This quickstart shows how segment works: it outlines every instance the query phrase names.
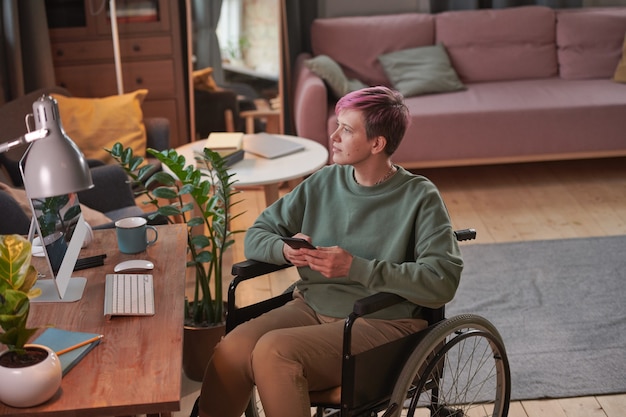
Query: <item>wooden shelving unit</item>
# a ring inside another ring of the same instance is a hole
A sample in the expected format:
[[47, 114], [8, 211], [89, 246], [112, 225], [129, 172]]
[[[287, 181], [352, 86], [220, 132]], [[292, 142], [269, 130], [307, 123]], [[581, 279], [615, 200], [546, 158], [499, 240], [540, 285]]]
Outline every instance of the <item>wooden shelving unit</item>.
[[[166, 117], [171, 121], [171, 146], [175, 147], [188, 142], [190, 137], [189, 81], [190, 67], [186, 22], [187, 14], [185, 1], [149, 0], [116, 0], [124, 93], [144, 88], [150, 90], [142, 107], [146, 117]], [[66, 88], [76, 97], [103, 97], [118, 94], [114, 59], [114, 51], [108, 0], [45, 0], [57, 84]]]

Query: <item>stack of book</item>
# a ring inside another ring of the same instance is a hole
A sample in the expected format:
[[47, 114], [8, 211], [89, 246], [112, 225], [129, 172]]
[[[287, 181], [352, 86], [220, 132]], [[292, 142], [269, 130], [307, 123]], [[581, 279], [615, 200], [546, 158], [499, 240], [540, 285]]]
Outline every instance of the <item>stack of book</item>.
[[208, 148], [220, 154], [225, 161], [226, 165], [230, 166], [242, 160], [244, 157], [243, 143], [244, 133], [238, 132], [211, 132], [206, 141], [205, 148]]

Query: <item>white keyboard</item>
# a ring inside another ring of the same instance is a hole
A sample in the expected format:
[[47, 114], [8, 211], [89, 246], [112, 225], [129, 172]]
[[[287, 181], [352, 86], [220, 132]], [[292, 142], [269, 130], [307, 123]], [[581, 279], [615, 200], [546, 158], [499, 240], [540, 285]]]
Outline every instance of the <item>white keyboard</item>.
[[113, 316], [146, 316], [155, 314], [154, 301], [153, 276], [149, 274], [132, 274], [128, 273], [124, 274], [106, 274], [104, 305], [104, 313], [106, 318], [110, 318]]

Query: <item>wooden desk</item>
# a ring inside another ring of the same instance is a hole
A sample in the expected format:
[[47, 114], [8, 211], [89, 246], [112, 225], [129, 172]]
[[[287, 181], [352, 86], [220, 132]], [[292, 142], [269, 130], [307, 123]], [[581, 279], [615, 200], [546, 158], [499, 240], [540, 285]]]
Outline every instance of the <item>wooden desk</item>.
[[[162, 413], [176, 411], [180, 408], [186, 245], [187, 234], [184, 224], [158, 226], [159, 240], [143, 253], [132, 255], [123, 254], [118, 251], [114, 229], [95, 232], [95, 240], [80, 256], [89, 256], [106, 253], [105, 266], [74, 272], [73, 276], [87, 277], [87, 285], [80, 301], [73, 303], [32, 303], [28, 326], [37, 327], [50, 325], [63, 329], [104, 334], [103, 341], [84, 357], [63, 379], [61, 389], [50, 401], [37, 407], [21, 409], [8, 407], [0, 402], [0, 415], [57, 416], [83, 416], [87, 417]], [[149, 259], [156, 265], [153, 271], [156, 315], [149, 317], [115, 317], [108, 321], [104, 318], [103, 307], [105, 273], [112, 273], [115, 264], [128, 259]], [[41, 258], [32, 258], [41, 273], [47, 272]]]

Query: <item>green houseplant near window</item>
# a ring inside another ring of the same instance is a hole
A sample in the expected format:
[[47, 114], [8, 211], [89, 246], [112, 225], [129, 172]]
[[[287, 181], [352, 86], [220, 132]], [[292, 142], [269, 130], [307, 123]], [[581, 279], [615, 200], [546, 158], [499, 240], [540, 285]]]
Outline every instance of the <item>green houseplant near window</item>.
[[27, 407], [37, 405], [50, 399], [59, 389], [62, 376], [60, 361], [54, 352], [45, 346], [26, 344], [38, 329], [26, 327], [30, 309], [30, 299], [39, 295], [42, 290], [33, 288], [37, 278], [37, 271], [31, 264], [31, 243], [20, 235], [0, 235], [0, 326], [3, 331], [0, 335], [0, 343], [5, 344], [9, 350], [0, 354], [0, 401], [15, 407]]
[[[153, 149], [146, 150], [174, 174], [163, 171], [154, 172], [154, 167], [150, 164], [143, 165], [144, 158], [133, 155], [132, 149], [123, 147], [120, 143], [116, 143], [108, 152], [125, 170], [139, 188], [138, 195], [145, 195], [147, 199], [146, 203], [151, 205], [157, 210], [153, 216], [162, 215], [172, 224], [181, 219], [186, 223], [188, 231], [188, 251], [191, 256], [186, 266], [195, 268], [195, 286], [193, 300], [186, 302], [185, 325], [200, 327], [224, 323], [224, 307], [222, 296], [223, 254], [234, 243], [233, 234], [240, 232], [230, 230], [230, 221], [243, 213], [231, 215], [232, 208], [241, 201], [233, 201], [233, 197], [238, 193], [233, 187], [234, 182], [222, 157], [217, 153], [208, 149], [197, 156], [197, 163], [202, 169], [193, 164], [187, 165], [185, 158], [174, 150], [157, 151]], [[198, 227], [203, 227], [205, 234], [197, 234]], [[209, 285], [213, 280], [213, 292]], [[171, 203], [163, 204], [164, 200]]]

